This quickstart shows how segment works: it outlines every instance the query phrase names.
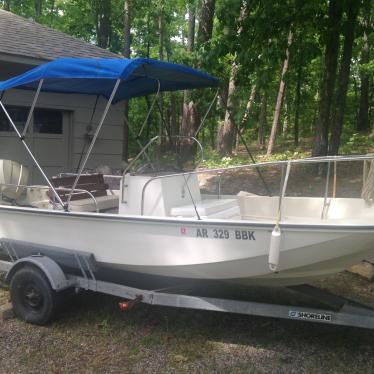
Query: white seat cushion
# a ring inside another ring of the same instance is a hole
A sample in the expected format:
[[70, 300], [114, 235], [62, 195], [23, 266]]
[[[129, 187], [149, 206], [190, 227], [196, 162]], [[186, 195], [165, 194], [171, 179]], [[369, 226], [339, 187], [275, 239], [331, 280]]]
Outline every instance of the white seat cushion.
[[[239, 214], [239, 208], [237, 199], [209, 199], [196, 202], [196, 207], [198, 212], [201, 217], [224, 218], [226, 211], [228, 216], [232, 216], [232, 214]], [[196, 216], [195, 207], [192, 204], [183, 206], [173, 207], [170, 212], [170, 215], [176, 217], [180, 216], [185, 217], [192, 217]]]

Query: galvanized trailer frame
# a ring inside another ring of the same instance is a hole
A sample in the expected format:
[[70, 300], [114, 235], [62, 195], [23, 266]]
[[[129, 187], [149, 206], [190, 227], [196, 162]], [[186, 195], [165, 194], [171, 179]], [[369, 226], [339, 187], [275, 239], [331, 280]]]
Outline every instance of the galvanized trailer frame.
[[[306, 295], [331, 308], [324, 309], [311, 307], [275, 304], [245, 300], [239, 300], [193, 295], [185, 293], [171, 293], [171, 289], [153, 290], [142, 289], [96, 279], [94, 266], [92, 262], [93, 256], [89, 253], [62, 250], [55, 253], [59, 256], [71, 256], [70, 260], [75, 261], [80, 271], [80, 276], [64, 272], [59, 264], [52, 258], [42, 254], [44, 249], [48, 252], [48, 248], [42, 248], [39, 254], [35, 254], [20, 258], [17, 248], [21, 245], [25, 246], [27, 243], [20, 244], [13, 240], [7, 240], [1, 239], [0, 245], [8, 253], [9, 261], [0, 260], [0, 271], [6, 273], [6, 280], [10, 281], [12, 277], [18, 270], [26, 265], [36, 267], [45, 275], [54, 291], [59, 292], [71, 288], [77, 290], [87, 290], [120, 297], [130, 302], [120, 303], [124, 309], [128, 309], [139, 301], [147, 304], [182, 308], [222, 312], [305, 321], [310, 322], [374, 329], [374, 309], [370, 307], [329, 293], [321, 289], [306, 285], [302, 286], [289, 287], [295, 294]], [[34, 251], [34, 245], [30, 243], [30, 251]]]

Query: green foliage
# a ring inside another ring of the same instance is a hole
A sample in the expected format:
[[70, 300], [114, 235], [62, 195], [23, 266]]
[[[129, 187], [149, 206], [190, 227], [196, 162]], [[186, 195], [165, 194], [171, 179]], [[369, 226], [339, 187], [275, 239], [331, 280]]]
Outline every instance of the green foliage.
[[343, 144], [341, 148], [342, 153], [347, 154], [352, 154], [356, 153], [364, 154], [373, 152], [374, 148], [374, 139], [365, 134], [354, 133], [350, 136], [345, 135], [347, 134], [343, 134], [343, 139], [342, 137]]
[[[287, 45], [287, 35], [291, 29], [294, 36], [290, 49], [290, 65], [285, 77], [288, 113], [283, 109], [280, 120], [282, 124], [288, 119], [288, 129], [281, 139], [292, 141], [296, 109], [296, 90], [299, 79], [301, 87], [299, 114], [300, 137], [313, 137], [318, 119], [318, 107], [325, 60], [324, 54], [327, 36], [326, 29], [328, 21], [328, 0], [309, 1], [295, 0], [253, 0], [249, 1], [227, 0], [216, 0], [215, 5], [213, 34], [210, 42], [199, 44], [196, 39], [201, 18], [201, 0], [129, 0], [131, 24], [131, 57], [141, 57], [160, 58], [160, 53], [165, 60], [196, 67], [218, 77], [222, 81], [221, 94], [223, 98], [234, 61], [239, 67], [235, 82], [237, 89], [233, 100], [235, 109], [231, 115], [237, 125], [241, 125], [252, 86], [256, 85], [257, 93], [242, 134], [247, 142], [256, 142], [258, 135], [260, 109], [265, 91], [267, 99], [265, 135], [268, 136], [279, 85], [281, 69]], [[124, 0], [41, 0], [42, 10], [40, 15], [36, 14], [35, 0], [1, 0], [0, 4], [4, 7], [8, 3], [12, 12], [92, 43], [97, 43], [97, 5], [105, 1], [110, 1], [110, 40], [108, 49], [118, 54], [122, 53], [124, 41]], [[369, 1], [363, 3], [357, 22], [356, 36], [353, 54], [350, 83], [347, 95], [344, 124], [341, 142], [341, 153], [349, 153], [356, 151], [364, 152], [373, 148], [372, 139], [356, 133], [358, 110], [360, 103], [360, 80], [363, 73], [370, 77], [371, 93], [369, 100], [369, 109], [372, 122], [374, 94], [372, 94], [374, 65], [373, 52], [368, 63], [360, 63], [363, 41], [364, 21], [373, 11]], [[200, 140], [215, 149], [218, 124], [224, 123], [225, 105], [219, 105], [212, 110], [200, 135]], [[130, 107], [130, 121], [134, 134], [139, 130], [152, 99], [148, 97], [148, 103], [143, 99], [132, 100]], [[205, 165], [231, 165], [237, 163], [247, 163], [249, 159], [233, 155], [222, 159], [213, 152], [209, 152]], [[187, 52], [188, 22], [188, 9], [195, 9], [196, 21], [194, 52]], [[146, 143], [146, 138], [159, 133], [160, 116], [156, 111], [151, 117], [141, 139], [142, 144]], [[213, 93], [203, 94], [199, 93], [192, 98], [198, 98], [197, 105], [201, 116], [207, 108]], [[171, 94], [164, 94], [162, 99], [163, 115], [170, 126]], [[183, 93], [176, 93], [177, 128], [181, 125]], [[371, 50], [374, 43], [373, 27], [366, 29]], [[135, 155], [138, 147], [132, 134], [130, 144], [130, 153]], [[293, 157], [297, 149], [279, 153], [275, 157]], [[160, 40], [161, 31], [163, 36], [161, 49]]]

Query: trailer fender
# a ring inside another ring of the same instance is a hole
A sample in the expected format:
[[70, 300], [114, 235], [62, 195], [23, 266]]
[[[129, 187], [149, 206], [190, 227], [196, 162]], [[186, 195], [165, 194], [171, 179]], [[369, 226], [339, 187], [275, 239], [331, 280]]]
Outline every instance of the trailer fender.
[[66, 278], [64, 273], [59, 265], [49, 257], [41, 255], [34, 255], [25, 257], [18, 260], [13, 264], [11, 268], [7, 273], [5, 279], [8, 283], [17, 271], [17, 270], [27, 265], [35, 266], [45, 275], [49, 282], [53, 290], [58, 292], [68, 288], [74, 286], [73, 282]]

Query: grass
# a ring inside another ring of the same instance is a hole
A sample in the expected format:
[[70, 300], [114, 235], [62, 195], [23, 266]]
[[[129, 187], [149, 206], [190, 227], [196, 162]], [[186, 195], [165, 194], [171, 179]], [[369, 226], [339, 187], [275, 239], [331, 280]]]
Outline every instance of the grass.
[[[123, 313], [118, 310], [117, 298], [85, 293], [71, 300], [65, 310], [52, 325], [45, 327], [32, 326], [14, 319], [0, 325], [0, 371], [9, 373], [109, 373], [132, 372], [173, 373], [208, 373], [215, 372], [248, 373], [313, 372], [370, 373], [374, 364], [374, 335], [368, 330], [315, 324], [292, 321], [143, 305], [138, 305], [131, 311]], [[374, 302], [372, 285], [352, 274], [344, 273], [330, 280], [339, 291], [339, 284], [343, 293], [354, 289], [356, 294], [368, 301]], [[6, 291], [0, 290], [3, 299]]]

